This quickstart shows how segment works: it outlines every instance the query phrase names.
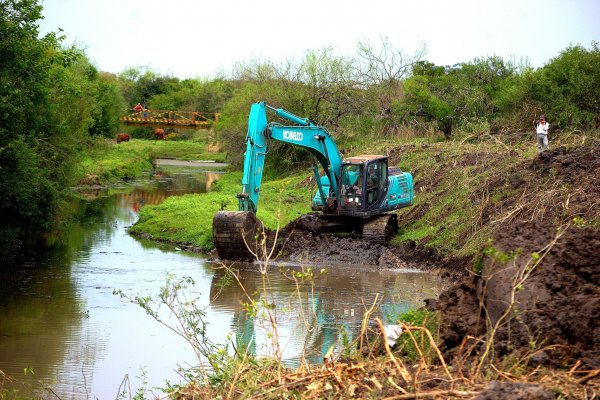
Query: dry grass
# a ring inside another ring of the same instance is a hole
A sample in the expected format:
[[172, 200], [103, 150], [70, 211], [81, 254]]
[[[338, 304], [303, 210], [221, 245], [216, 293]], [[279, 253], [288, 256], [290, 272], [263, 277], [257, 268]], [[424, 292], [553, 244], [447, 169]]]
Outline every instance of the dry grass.
[[[453, 399], [470, 399], [489, 390], [489, 382], [496, 381], [507, 385], [518, 384], [538, 385], [540, 390], [555, 394], [557, 398], [570, 399], [598, 399], [600, 386], [597, 381], [600, 370], [578, 371], [576, 364], [569, 370], [545, 370], [538, 367], [517, 374], [504, 371], [492, 366], [487, 366], [476, 376], [466, 376], [463, 369], [446, 365], [441, 358], [432, 363], [423, 357], [416, 363], [406, 366], [397, 353], [386, 349], [385, 354], [351, 362], [325, 360], [322, 365], [280, 372], [275, 365], [265, 363], [257, 367], [250, 364], [240, 365], [235, 380], [217, 387], [210, 387], [194, 384], [179, 392], [177, 398], [183, 400], [212, 398], [233, 399], [286, 399], [291, 398], [314, 399]], [[410, 330], [423, 328], [413, 326]]]

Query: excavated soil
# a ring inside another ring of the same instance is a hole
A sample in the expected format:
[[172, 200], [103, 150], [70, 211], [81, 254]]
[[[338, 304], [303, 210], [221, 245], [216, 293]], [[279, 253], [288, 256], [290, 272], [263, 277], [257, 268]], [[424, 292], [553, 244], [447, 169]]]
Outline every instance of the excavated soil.
[[[600, 231], [586, 224], [586, 220], [598, 220], [600, 209], [600, 145], [595, 146], [568, 150], [561, 148], [543, 153], [530, 164], [521, 166], [522, 173], [515, 178], [516, 187], [530, 185], [532, 179], [563, 183], [562, 189], [556, 184], [538, 191], [520, 206], [517, 218], [509, 219], [495, 235], [492, 254], [485, 258], [481, 276], [469, 275], [441, 295], [435, 307], [442, 315], [442, 336], [447, 353], [457, 355], [466, 336], [476, 337], [491, 332], [489, 326], [501, 321], [495, 334], [494, 348], [498, 357], [514, 352], [521, 354], [530, 353], [529, 363], [566, 367], [580, 361], [579, 370], [590, 370], [600, 368]], [[519, 273], [529, 274], [523, 283], [518, 285], [515, 280]], [[509, 198], [508, 205], [513, 207], [517, 200]], [[511, 303], [510, 312], [503, 317]]]
[[[406, 244], [403, 248], [373, 244], [355, 237], [342, 237], [331, 234], [323, 234], [324, 222], [317, 214], [306, 214], [291, 222], [279, 232], [278, 244], [279, 259], [318, 266], [337, 265], [346, 265], [367, 266], [378, 269], [397, 268], [405, 268], [432, 269], [440, 259], [432, 252], [418, 248], [413, 244]], [[270, 239], [273, 239], [274, 232], [269, 232]]]

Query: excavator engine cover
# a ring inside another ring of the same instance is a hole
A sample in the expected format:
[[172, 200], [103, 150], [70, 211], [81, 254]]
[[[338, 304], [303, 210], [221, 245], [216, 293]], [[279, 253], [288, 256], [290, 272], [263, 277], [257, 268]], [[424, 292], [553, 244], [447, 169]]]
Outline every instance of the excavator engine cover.
[[253, 254], [257, 254], [261, 249], [261, 243], [263, 232], [263, 228], [262, 223], [258, 220], [253, 212], [237, 211], [220, 211], [215, 216], [213, 220], [213, 241], [220, 260], [243, 260], [252, 261], [256, 258]]

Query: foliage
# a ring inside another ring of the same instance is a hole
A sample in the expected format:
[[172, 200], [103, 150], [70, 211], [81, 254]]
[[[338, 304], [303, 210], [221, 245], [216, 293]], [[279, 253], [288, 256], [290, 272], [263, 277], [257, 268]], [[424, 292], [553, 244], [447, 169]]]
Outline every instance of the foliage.
[[[292, 113], [301, 113], [294, 108], [294, 104], [301, 108], [302, 90], [291, 90], [290, 83], [286, 84], [277, 81], [275, 82], [250, 82], [235, 90], [232, 97], [225, 105], [222, 112], [222, 116], [215, 128], [217, 135], [223, 142], [228, 157], [228, 161], [235, 165], [241, 164], [245, 150], [245, 136], [247, 131], [248, 115], [251, 104], [258, 101], [264, 101], [276, 107], [284, 107]], [[299, 148], [279, 143], [273, 142], [267, 162], [278, 170], [289, 170], [306, 159], [306, 153]], [[301, 89], [301, 85], [296, 84], [297, 89]]]
[[150, 98], [148, 102], [148, 107], [152, 109], [209, 112], [221, 112], [226, 101], [230, 98], [235, 85], [232, 81], [218, 78], [213, 80], [203, 79], [189, 79], [170, 84], [167, 90]]
[[95, 102], [96, 106], [92, 113], [93, 122], [88, 128], [90, 135], [101, 135], [107, 137], [113, 137], [119, 128], [118, 118], [124, 113], [125, 106], [124, 101], [117, 83], [117, 79], [115, 75], [109, 73], [101, 72], [97, 75]]
[[28, 144], [25, 138], [19, 137], [12, 140], [1, 149], [0, 156], [0, 197], [2, 201], [0, 208], [1, 219], [0, 224], [0, 257], [6, 256], [27, 239], [33, 239], [37, 237], [36, 233], [41, 229], [48, 229], [52, 220], [48, 217], [52, 214], [58, 190], [49, 178], [47, 171], [39, 167], [43, 163], [40, 153], [35, 146]]
[[[400, 352], [406, 357], [412, 361], [418, 361], [420, 356], [419, 351], [424, 355], [429, 362], [433, 361], [435, 354], [431, 345], [424, 331], [416, 331], [412, 333], [412, 339], [407, 333], [401, 336], [395, 346], [396, 351]], [[439, 325], [438, 317], [436, 313], [422, 309], [408, 311], [400, 316], [396, 319], [400, 322], [410, 326], [426, 328], [427, 331], [437, 336]], [[416, 340], [417, 345], [414, 344]]]
[[62, 169], [65, 158], [62, 153], [61, 134], [50, 101], [51, 84], [47, 72], [61, 62], [61, 53], [56, 49], [60, 40], [54, 33], [39, 39], [37, 22], [41, 17], [41, 7], [33, 0], [8, 0], [0, 4], [0, 57], [3, 61], [0, 65], [0, 201], [0, 259], [4, 258], [24, 241], [36, 237], [34, 233], [49, 226], [57, 193], [57, 186], [61, 181], [61, 174], [53, 174]]
[[7, 0], [0, 4], [0, 78], [0, 213], [3, 217], [0, 222], [0, 260], [16, 250], [21, 245], [31, 245], [49, 228], [56, 215], [64, 190], [72, 184], [74, 166], [77, 160], [77, 154], [88, 139], [89, 134], [112, 136], [116, 129], [121, 106], [121, 97], [113, 79], [104, 74], [99, 74], [82, 50], [75, 47], [61, 48], [62, 37], [53, 32], [39, 38], [38, 22], [42, 17], [38, 0]]
[[456, 125], [479, 119], [493, 119], [499, 111], [497, 104], [497, 98], [504, 88], [504, 84], [515, 72], [515, 68], [510, 64], [505, 63], [501, 58], [495, 56], [484, 59], [476, 59], [469, 63], [464, 63], [451, 67], [440, 67], [426, 61], [416, 62], [413, 67], [413, 75], [404, 82], [405, 99], [399, 106], [400, 111], [415, 117], [423, 117], [428, 120], [435, 121], [440, 129], [448, 139], [452, 136], [453, 129]]
[[171, 87], [179, 82], [178, 78], [167, 75], [161, 75], [147, 68], [141, 68], [131, 67], [121, 72], [118, 76], [118, 80], [126, 105], [131, 109], [135, 104], [140, 103], [147, 106], [149, 100], [154, 96], [166, 93]]
[[[215, 384], [227, 379], [229, 366], [240, 358], [245, 358], [246, 354], [235, 353], [230, 357], [227, 345], [217, 345], [208, 338], [207, 331], [208, 324], [205, 309], [200, 307], [201, 301], [193, 279], [189, 277], [178, 278], [169, 274], [164, 285], [157, 296], [128, 295], [121, 290], [115, 290], [113, 293], [128, 301], [141, 307], [148, 315], [186, 341], [191, 348], [196, 358], [197, 365], [190, 367], [179, 366], [178, 372], [189, 382], [209, 382]], [[139, 398], [144, 398], [144, 389], [141, 389]]]
[[544, 111], [552, 123], [561, 129], [570, 128], [586, 129], [592, 127], [600, 127], [600, 56], [600, 49], [597, 42], [593, 42], [590, 49], [579, 46], [570, 46], [533, 75], [531, 81], [523, 83], [527, 85], [526, 95], [533, 100], [541, 103]]

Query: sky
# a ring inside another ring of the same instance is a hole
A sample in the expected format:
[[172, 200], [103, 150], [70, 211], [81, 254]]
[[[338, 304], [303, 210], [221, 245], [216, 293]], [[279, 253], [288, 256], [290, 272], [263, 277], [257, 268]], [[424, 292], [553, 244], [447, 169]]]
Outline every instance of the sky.
[[213, 76], [230, 72], [235, 63], [258, 59], [282, 62], [287, 59], [300, 59], [307, 51], [332, 47], [336, 54], [354, 56], [359, 41], [380, 45], [383, 37], [395, 48], [411, 54], [425, 44], [426, 50], [425, 59], [439, 65], [451, 65], [481, 57], [496, 55], [515, 62], [526, 61], [533, 67], [541, 67], [572, 43], [590, 48], [592, 41], [600, 41], [600, 0], [367, 0], [363, 1], [315, 0], [290, 1], [278, 0], [42, 0], [44, 18], [40, 23], [40, 31], [44, 33], [61, 29], [66, 37], [65, 44], [75, 44], [85, 49], [87, 54], [100, 70], [117, 73], [129, 67], [144, 67], [182, 79]]

